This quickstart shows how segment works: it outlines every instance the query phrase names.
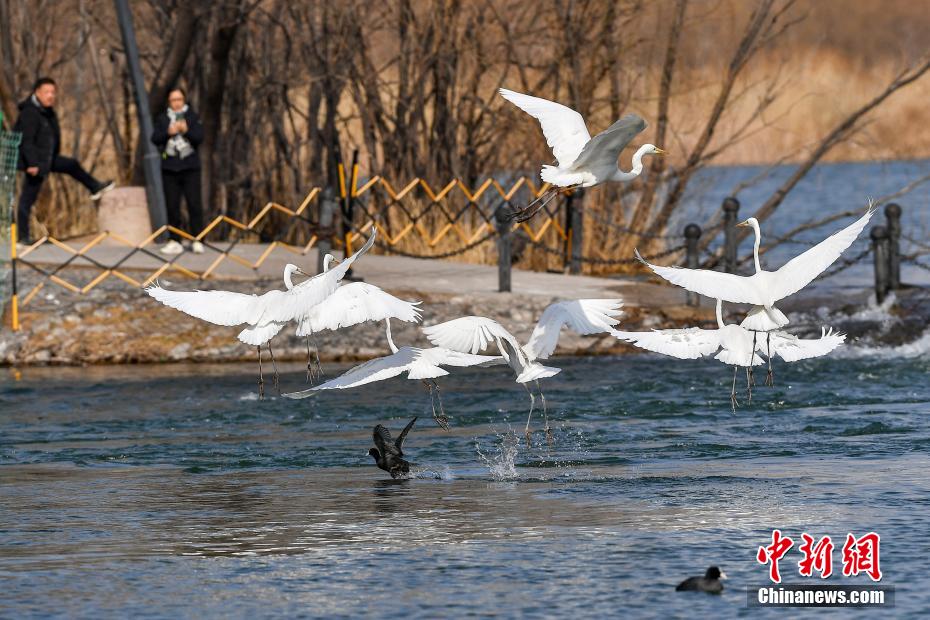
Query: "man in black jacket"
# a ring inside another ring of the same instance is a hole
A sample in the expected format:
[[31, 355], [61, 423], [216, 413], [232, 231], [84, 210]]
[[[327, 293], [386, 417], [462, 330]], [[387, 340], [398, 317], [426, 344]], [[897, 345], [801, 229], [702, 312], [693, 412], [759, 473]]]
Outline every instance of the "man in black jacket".
[[99, 181], [84, 170], [77, 160], [60, 155], [60, 129], [54, 108], [57, 92], [56, 84], [51, 78], [43, 77], [36, 81], [31, 96], [19, 104], [19, 116], [13, 130], [23, 133], [19, 151], [18, 169], [25, 171], [26, 175], [17, 210], [17, 226], [20, 239], [27, 244], [32, 242], [30, 234], [30, 214], [45, 178], [52, 172], [68, 174], [84, 185], [92, 193], [91, 200], [98, 200], [101, 195], [116, 186], [113, 181]]

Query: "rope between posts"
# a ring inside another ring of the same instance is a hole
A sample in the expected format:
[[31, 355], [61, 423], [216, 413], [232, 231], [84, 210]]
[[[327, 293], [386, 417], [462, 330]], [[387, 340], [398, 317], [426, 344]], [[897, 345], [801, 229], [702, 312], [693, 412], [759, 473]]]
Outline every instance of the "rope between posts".
[[457, 249], [446, 252], [435, 254], [419, 254], [398, 249], [377, 239], [374, 245], [386, 252], [395, 254], [411, 258], [428, 259], [442, 259], [460, 255], [481, 245], [497, 235], [497, 231], [490, 231], [482, 237], [477, 240]]
[[[640, 263], [635, 257], [627, 259], [610, 259], [594, 258], [576, 255], [569, 255], [570, 260], [577, 260], [584, 263], [602, 265], [626, 265]], [[561, 257], [565, 256], [563, 251], [550, 248], [543, 244], [533, 240], [522, 230], [518, 232], [528, 243], [534, 247], [542, 250], [547, 253]], [[665, 257], [685, 249], [683, 244], [668, 249], [662, 252], [650, 256], [652, 259]]]
[[925, 243], [911, 237], [902, 233], [899, 237], [925, 250], [930, 250], [930, 245], [926, 245]]
[[628, 234], [635, 235], [641, 238], [669, 240], [679, 240], [683, 237], [680, 235], [662, 235], [632, 230], [632, 229], [618, 223], [610, 221], [593, 211], [586, 210], [582, 212], [587, 216], [601, 224], [608, 227]]
[[917, 255], [907, 257], [901, 257], [901, 262], [917, 267], [926, 271], [930, 272], [930, 265], [925, 264], [917, 260]]

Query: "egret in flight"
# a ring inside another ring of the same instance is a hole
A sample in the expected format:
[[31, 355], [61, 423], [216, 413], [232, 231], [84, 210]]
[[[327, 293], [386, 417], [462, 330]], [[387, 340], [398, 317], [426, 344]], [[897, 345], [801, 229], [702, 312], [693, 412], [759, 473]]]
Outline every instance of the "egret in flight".
[[[306, 390], [284, 394], [286, 398], [301, 399], [316, 395], [321, 390], [354, 388], [362, 385], [395, 377], [405, 372], [409, 380], [422, 380], [429, 392], [433, 416], [439, 426], [448, 431], [448, 418], [445, 414], [438, 385], [434, 378], [450, 374], [441, 366], [464, 367], [483, 365], [495, 362], [498, 356], [473, 355], [438, 347], [424, 349], [415, 347], [405, 346], [398, 348], [392, 340], [390, 324], [390, 319], [385, 319], [386, 335], [392, 355], [373, 359], [352, 368], [343, 374], [322, 384]], [[437, 400], [440, 406], [438, 412], [436, 406]]]
[[624, 303], [619, 299], [584, 299], [580, 300], [556, 302], [547, 307], [536, 325], [527, 344], [521, 346], [515, 336], [494, 319], [478, 316], [466, 316], [422, 329], [432, 344], [464, 353], [476, 354], [493, 344], [516, 374], [516, 382], [524, 386], [530, 397], [530, 406], [525, 433], [526, 442], [530, 445], [530, 423], [535, 404], [535, 396], [526, 383], [534, 382], [541, 398], [544, 413], [547, 442], [552, 441], [548, 420], [546, 400], [537, 380], [557, 375], [561, 369], [542, 365], [537, 360], [546, 359], [553, 353], [557, 345], [561, 329], [565, 325], [581, 335], [613, 332], [613, 327], [619, 323], [620, 309]]
[[[308, 380], [313, 378], [312, 367], [310, 363], [310, 340], [313, 334], [327, 330], [334, 331], [363, 323], [394, 319], [415, 324], [420, 321], [419, 301], [413, 302], [402, 300], [373, 285], [361, 281], [341, 285], [335, 292], [298, 319], [296, 335], [307, 339], [308, 364]], [[336, 260], [332, 254], [326, 254], [323, 261], [323, 273], [327, 272], [331, 264]], [[317, 351], [316, 362], [319, 377], [323, 375]]]
[[[783, 327], [789, 322], [786, 316], [774, 306], [776, 302], [797, 292], [806, 286], [833, 264], [856, 239], [868, 223], [874, 212], [871, 204], [865, 214], [851, 224], [792, 259], [776, 271], [769, 271], [762, 269], [759, 258], [761, 234], [758, 219], [750, 218], [737, 225], [752, 227], [755, 236], [753, 250], [755, 273], [749, 277], [704, 269], [694, 269], [653, 265], [644, 260], [637, 251], [636, 256], [655, 273], [666, 280], [687, 290], [727, 302], [751, 304], [752, 308], [741, 326], [752, 331], [754, 339], [757, 332], [766, 332]], [[772, 375], [770, 366], [766, 383], [771, 385]], [[770, 338], [766, 335], [766, 343], [770, 345]]]
[[[259, 395], [263, 398], [264, 386], [261, 364], [261, 346], [267, 343], [289, 322], [304, 316], [308, 311], [334, 293], [351, 265], [373, 246], [376, 234], [375, 230], [363, 247], [336, 267], [296, 285], [290, 280], [293, 273], [306, 274], [294, 265], [285, 266], [284, 279], [287, 290], [272, 290], [260, 295], [218, 290], [176, 291], [165, 289], [157, 283], [145, 289], [148, 294], [163, 304], [210, 323], [225, 326], [248, 325], [238, 336], [242, 342], [257, 346], [259, 358]], [[277, 371], [274, 381], [277, 385]]]
[[[695, 359], [716, 353], [714, 359], [734, 367], [733, 383], [731, 389], [731, 405], [734, 411], [738, 404], [735, 391], [738, 367], [747, 368], [747, 388], [751, 400], [750, 367], [763, 364], [763, 360], [755, 353], [762, 350], [762, 342], [756, 343], [751, 332], [739, 325], [723, 323], [722, 302], [718, 298], [716, 308], [717, 329], [688, 328], [684, 329], [667, 329], [644, 332], [615, 331], [614, 335], [619, 339], [646, 350], [681, 359]], [[843, 343], [845, 336], [824, 328], [820, 339], [801, 339], [781, 331], [771, 331], [770, 350], [787, 362], [791, 362], [826, 355]]]
[[538, 120], [548, 143], [557, 161], [557, 165], [542, 165], [541, 179], [555, 187], [516, 214], [517, 221], [527, 221], [559, 193], [578, 187], [586, 188], [609, 181], [630, 181], [642, 173], [644, 155], [660, 155], [666, 152], [652, 144], [645, 144], [636, 151], [632, 159], [632, 167], [629, 172], [619, 169], [618, 160], [620, 153], [633, 139], [647, 127], [646, 120], [635, 114], [627, 114], [603, 131], [591, 138], [583, 117], [577, 112], [559, 103], [501, 88], [498, 92], [507, 100]]

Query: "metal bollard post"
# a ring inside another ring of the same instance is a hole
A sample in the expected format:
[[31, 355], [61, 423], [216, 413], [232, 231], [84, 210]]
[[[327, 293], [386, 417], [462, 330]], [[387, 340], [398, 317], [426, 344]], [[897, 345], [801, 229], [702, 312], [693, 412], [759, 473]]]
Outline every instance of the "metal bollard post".
[[333, 223], [335, 214], [338, 207], [332, 187], [328, 187], [323, 190], [322, 197], [318, 204], [318, 238], [317, 247], [318, 251], [317, 260], [317, 273], [323, 273], [323, 262], [325, 255], [332, 252], [332, 239], [334, 232]]
[[888, 285], [890, 290], [897, 290], [901, 287], [900, 268], [900, 248], [899, 243], [901, 232], [901, 222], [902, 208], [896, 203], [889, 203], [884, 210], [887, 222], [888, 238]]
[[876, 300], [880, 305], [884, 300], [889, 289], [888, 258], [889, 241], [887, 228], [883, 226], [874, 226], [871, 231], [870, 235], [873, 245], [875, 286]]
[[738, 246], [737, 233], [735, 229], [738, 222], [738, 214], [740, 207], [739, 201], [733, 197], [726, 197], [723, 202], [722, 208], [724, 212], [724, 268], [727, 273], [735, 273], [737, 264], [737, 252]]
[[582, 273], [583, 233], [584, 199], [584, 194], [582, 190], [575, 190], [576, 196], [573, 197], [573, 204], [571, 226], [572, 231], [570, 253], [570, 266], [569, 273], [576, 275]]
[[[693, 269], [698, 267], [699, 250], [698, 247], [699, 240], [702, 233], [701, 227], [693, 223], [687, 225], [684, 230], [685, 241], [686, 245], [686, 267]], [[686, 294], [686, 305], [695, 307], [699, 306], [699, 294], [688, 291]]]
[[499, 292], [511, 292], [512, 237], [511, 226], [511, 219], [509, 214], [502, 205], [495, 211], [495, 219], [498, 236], [498, 242]]

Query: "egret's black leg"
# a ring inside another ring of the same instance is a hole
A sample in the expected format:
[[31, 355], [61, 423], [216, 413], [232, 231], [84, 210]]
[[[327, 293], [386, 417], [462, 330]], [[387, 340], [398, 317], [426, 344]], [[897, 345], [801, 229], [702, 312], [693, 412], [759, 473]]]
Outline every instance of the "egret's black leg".
[[310, 337], [308, 334], [306, 337], [307, 359], [307, 370], [306, 381], [310, 383], [314, 383], [314, 377], [311, 354], [310, 343]]
[[547, 404], [546, 399], [537, 380], [535, 383], [541, 399], [544, 415], [544, 429], [548, 446], [552, 446], [553, 442], [553, 438], [550, 426], [548, 421]]
[[751, 367], [747, 367], [747, 384], [748, 400], [748, 404], [751, 405], [752, 393], [752, 385], [754, 385], [750, 383], [751, 373]]
[[319, 353], [319, 346], [316, 342], [314, 337], [313, 339], [313, 343], [316, 361], [317, 371], [317, 375], [322, 382], [324, 375], [320, 360]]
[[535, 396], [524, 382], [523, 387], [526, 389], [531, 401], [527, 422], [525, 429], [525, 438], [527, 447], [531, 447], [531, 442], [530, 423], [535, 404]]
[[424, 379], [422, 381], [429, 393], [432, 410], [432, 413], [435, 420], [436, 416], [435, 403], [433, 397], [433, 390], [432, 386], [430, 382]]
[[449, 420], [445, 413], [441, 398], [441, 392], [438, 383], [433, 379], [432, 384], [435, 390], [437, 399], [439, 403], [439, 409], [440, 411], [439, 416], [435, 416], [435, 408], [434, 411], [434, 415], [438, 424], [445, 430], [449, 430]]
[[757, 332], [753, 330], [753, 338], [752, 349], [749, 360], [747, 379], [747, 383], [749, 384], [751, 392], [751, 386], [755, 385], [753, 370], [752, 361], [755, 355], [756, 345]]
[[273, 365], [274, 375], [274, 385], [275, 389], [280, 396], [281, 393], [279, 383], [279, 375], [274, 356], [272, 348], [269, 341], [267, 345], [270, 353], [271, 359]]
[[765, 382], [765, 386], [774, 387], [774, 378], [772, 364], [771, 359], [770, 336], [770, 331], [767, 334], [767, 350], [768, 366], [768, 370]]
[[261, 345], [257, 346], [259, 361], [259, 379], [258, 383], [259, 389], [259, 397], [262, 401], [264, 397], [264, 385], [262, 365], [262, 360]]
[[549, 190], [541, 196], [530, 203], [521, 210], [514, 213], [514, 218], [518, 222], [524, 222], [530, 219], [556, 197], [561, 193], [567, 191], [572, 188], [557, 187]]
[[736, 383], [736, 379], [738, 368], [737, 366], [734, 366], [734, 372], [732, 385], [731, 390], [731, 407], [734, 414], [735, 410], [738, 405], [738, 402], [736, 398], [736, 392], [735, 387]]

